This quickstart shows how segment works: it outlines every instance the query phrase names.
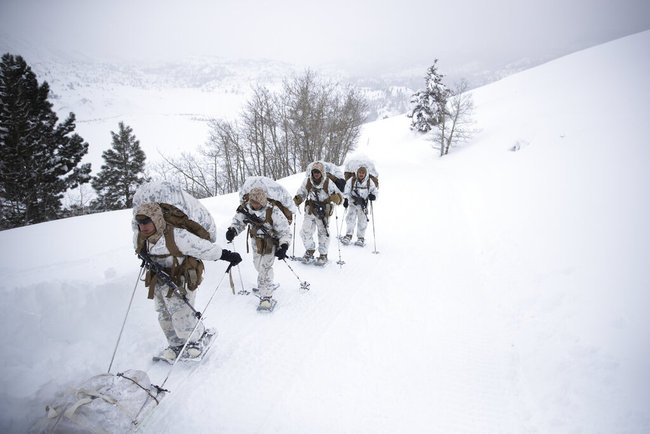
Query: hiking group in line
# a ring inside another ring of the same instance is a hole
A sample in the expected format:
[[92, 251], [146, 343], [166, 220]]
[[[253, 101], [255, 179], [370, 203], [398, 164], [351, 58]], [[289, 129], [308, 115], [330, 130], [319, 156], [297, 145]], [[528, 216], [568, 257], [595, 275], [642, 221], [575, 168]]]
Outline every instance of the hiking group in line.
[[[325, 163], [317, 161], [309, 165], [305, 178], [292, 200], [281, 186], [268, 178], [254, 187], [240, 192], [241, 202], [224, 237], [229, 242], [246, 230], [253, 254], [253, 263], [257, 274], [257, 287], [252, 289], [260, 299], [257, 310], [272, 311], [276, 303], [272, 293], [280, 285], [274, 281], [273, 265], [276, 259], [285, 260], [288, 256], [288, 247], [292, 240], [290, 227], [293, 214], [293, 204], [297, 207], [304, 202], [304, 216], [300, 233], [305, 252], [300, 260], [305, 264], [323, 266], [327, 263], [330, 241], [329, 220], [336, 206], [342, 204], [346, 209], [346, 236], [339, 238], [342, 244], [349, 245], [356, 225], [357, 235], [356, 245], [363, 246], [368, 222], [368, 201], [375, 201], [378, 193], [377, 179], [370, 176], [367, 165], [360, 165], [346, 175], [347, 181], [328, 173]], [[240, 254], [223, 248], [185, 214], [172, 205], [149, 201], [134, 207], [134, 243], [137, 255], [150, 263], [144, 281], [154, 302], [160, 326], [167, 339], [168, 345], [158, 357], [171, 363], [179, 357], [189, 359], [202, 358], [215, 332], [204, 327], [197, 312], [192, 306], [202, 277], [204, 260], [223, 260], [230, 263], [229, 269], [242, 261]], [[284, 202], [271, 196], [285, 196]]]

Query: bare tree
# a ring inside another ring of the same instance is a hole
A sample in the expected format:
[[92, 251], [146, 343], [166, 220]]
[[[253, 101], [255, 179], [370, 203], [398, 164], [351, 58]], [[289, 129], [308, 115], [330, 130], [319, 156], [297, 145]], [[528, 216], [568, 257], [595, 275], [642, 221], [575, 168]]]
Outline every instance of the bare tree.
[[458, 143], [468, 141], [477, 131], [473, 128], [474, 122], [471, 116], [474, 108], [472, 96], [468, 91], [469, 85], [465, 79], [461, 79], [456, 85], [450, 99], [449, 99], [445, 108], [444, 115], [436, 126], [437, 131], [433, 142], [440, 146], [440, 156], [447, 155], [452, 145]]
[[198, 197], [203, 197], [236, 191], [249, 175], [265, 176], [277, 179], [305, 170], [311, 161], [324, 160], [340, 165], [358, 140], [361, 126], [367, 115], [367, 104], [358, 91], [321, 80], [312, 71], [306, 71], [304, 75], [285, 81], [282, 93], [276, 94], [261, 86], [254, 87], [252, 96], [245, 106], [239, 122], [212, 120], [209, 125], [210, 135], [205, 147], [200, 151], [200, 159], [184, 153], [178, 160], [164, 157], [167, 175], [181, 177], [186, 189]]
[[160, 154], [163, 159], [172, 170], [176, 172], [176, 178], [182, 181], [183, 189], [198, 198], [212, 197], [218, 193], [213, 188], [214, 180], [211, 179], [211, 173], [210, 168], [205, 165], [202, 161], [197, 159], [193, 154], [186, 153], [182, 153], [180, 158], [172, 159]]

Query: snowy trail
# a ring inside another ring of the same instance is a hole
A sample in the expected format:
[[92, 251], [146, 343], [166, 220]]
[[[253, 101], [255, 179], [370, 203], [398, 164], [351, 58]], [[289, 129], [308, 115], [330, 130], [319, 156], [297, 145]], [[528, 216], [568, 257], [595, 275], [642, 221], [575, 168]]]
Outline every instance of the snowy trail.
[[[405, 209], [418, 198], [403, 194], [405, 184], [393, 181], [387, 172], [387, 186], [375, 208], [378, 227], [383, 228], [381, 254], [372, 255], [370, 227], [367, 247], [341, 246], [341, 255], [346, 264], [341, 268], [335, 263], [339, 249], [333, 240], [330, 249], [330, 263], [323, 269], [294, 262], [290, 263], [301, 279], [311, 282], [311, 291], [301, 294], [295, 276], [281, 263], [276, 264], [276, 275], [282, 286], [275, 292], [280, 304], [271, 316], [254, 313], [255, 298], [221, 294], [230, 300], [216, 316], [223, 325], [210, 358], [159, 409], [178, 407], [178, 401], [195, 403], [177, 424], [159, 411], [147, 427], [153, 432], [168, 432], [193, 427], [192, 420], [208, 412], [215, 427], [246, 432], [303, 432], [315, 429], [319, 432], [368, 431], [370, 427], [382, 426], [386, 431], [398, 431], [406, 418], [417, 431], [430, 431], [433, 417], [437, 432], [470, 430], [509, 431], [514, 419], [505, 416], [514, 394], [512, 354], [504, 318], [485, 288], [476, 242], [466, 231], [466, 211], [449, 200], [462, 192], [444, 189], [430, 192], [445, 209], [432, 209], [434, 221], [400, 226], [401, 230], [389, 231], [390, 224], [381, 218], [384, 202]], [[432, 246], [416, 256], [402, 241], [421, 238], [423, 226], [429, 227], [424, 238]], [[412, 165], [409, 169], [415, 178], [428, 175], [414, 171]], [[406, 169], [398, 165], [390, 170], [400, 174]], [[236, 307], [238, 312], [229, 316], [225, 311]], [[435, 223], [449, 218], [453, 224]], [[428, 397], [413, 401], [412, 396]], [[197, 422], [196, 429], [206, 422]]]

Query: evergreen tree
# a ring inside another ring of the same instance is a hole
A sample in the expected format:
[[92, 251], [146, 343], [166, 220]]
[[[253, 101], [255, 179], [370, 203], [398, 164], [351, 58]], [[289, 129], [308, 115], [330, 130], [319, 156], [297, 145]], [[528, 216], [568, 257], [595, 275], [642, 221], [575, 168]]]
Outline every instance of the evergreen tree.
[[415, 93], [412, 97], [411, 102], [414, 106], [408, 117], [412, 118], [411, 129], [424, 133], [428, 132], [442, 121], [446, 113], [446, 108], [447, 100], [450, 95], [450, 91], [442, 82], [443, 75], [437, 71], [437, 66], [438, 58], [431, 67], [428, 68], [425, 78], [426, 88]]
[[78, 135], [73, 133], [75, 126], [75, 117], [73, 113], [61, 124], [57, 125], [58, 119], [48, 99], [50, 86], [45, 82], [39, 86], [36, 76], [21, 56], [4, 54], [0, 66], [0, 228], [4, 229], [51, 220], [62, 216], [62, 200], [64, 192], [90, 180], [90, 164], [77, 165], [88, 151], [88, 144]]
[[128, 208], [132, 207], [132, 200], [137, 187], [147, 180], [144, 174], [144, 167], [146, 157], [134, 135], [131, 127], [126, 126], [120, 121], [118, 133], [112, 132], [112, 148], [103, 152], [102, 156], [105, 162], [97, 176], [92, 181], [92, 186], [96, 190], [98, 197], [94, 202], [93, 207], [100, 210], [111, 210]]

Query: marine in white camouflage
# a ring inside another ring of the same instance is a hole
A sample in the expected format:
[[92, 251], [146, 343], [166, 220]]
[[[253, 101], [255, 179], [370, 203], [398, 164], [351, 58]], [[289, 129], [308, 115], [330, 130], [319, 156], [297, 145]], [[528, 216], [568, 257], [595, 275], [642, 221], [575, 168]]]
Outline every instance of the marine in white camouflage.
[[321, 262], [326, 261], [329, 247], [330, 239], [328, 227], [329, 223], [329, 217], [333, 214], [334, 206], [341, 203], [342, 199], [341, 193], [334, 183], [328, 179], [325, 165], [321, 162], [314, 162], [309, 166], [311, 170], [299, 188], [294, 199], [296, 206], [305, 201], [305, 210], [303, 222], [300, 234], [306, 251], [305, 258], [312, 255], [316, 250], [316, 244], [313, 237], [315, 231], [319, 242], [317, 247]]
[[[175, 280], [179, 292], [171, 290], [161, 279], [157, 279], [154, 273], [147, 273], [146, 283], [150, 290], [149, 295], [153, 298], [160, 326], [167, 339], [169, 345], [168, 349], [184, 345], [186, 341], [195, 342], [203, 335], [205, 328], [202, 322], [197, 325], [197, 318], [192, 308], [196, 294], [195, 289], [200, 284], [201, 276], [195, 276], [192, 282], [192, 269], [183, 266], [192, 263], [203, 265], [198, 260], [225, 260], [235, 265], [241, 261], [241, 256], [222, 248], [212, 240], [202, 238], [185, 229], [169, 225], [166, 221], [159, 203], [167, 203], [182, 209], [192, 220], [199, 222], [208, 230], [210, 238], [216, 239], [216, 228], [209, 213], [198, 200], [180, 189], [168, 183], [150, 184], [143, 185], [134, 196], [134, 217], [132, 223], [134, 230], [134, 245], [136, 252], [143, 251], [168, 274]], [[184, 268], [189, 272], [180, 274], [175, 272]], [[157, 187], [162, 190], [156, 192]]]
[[354, 170], [354, 175], [347, 180], [343, 196], [346, 210], [346, 234], [342, 240], [343, 244], [350, 244], [356, 224], [357, 240], [358, 245], [364, 245], [365, 235], [369, 220], [368, 215], [368, 201], [377, 199], [378, 194], [378, 189], [374, 182], [368, 175], [368, 168], [364, 165], [358, 165]]
[[[269, 202], [266, 194], [262, 188], [256, 187], [247, 192], [247, 200], [242, 203], [238, 209], [226, 234], [227, 241], [231, 241], [238, 234], [247, 229], [253, 256], [254, 266], [258, 273], [257, 286], [261, 300], [271, 298], [275, 287], [273, 267], [276, 255], [284, 260], [291, 238], [291, 234], [289, 222], [279, 207]], [[286, 195], [286, 191], [282, 194]]]

